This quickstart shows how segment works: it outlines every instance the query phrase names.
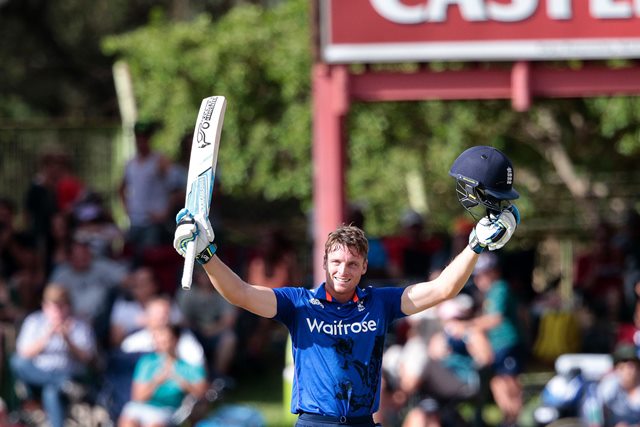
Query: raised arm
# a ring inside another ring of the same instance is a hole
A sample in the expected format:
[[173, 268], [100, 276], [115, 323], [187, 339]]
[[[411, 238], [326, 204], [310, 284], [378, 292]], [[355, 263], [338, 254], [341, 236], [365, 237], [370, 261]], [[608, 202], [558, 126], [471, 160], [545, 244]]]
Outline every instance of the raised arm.
[[215, 236], [208, 218], [201, 216], [192, 217], [184, 208], [177, 216], [177, 227], [174, 239], [174, 246], [178, 253], [185, 257], [187, 243], [195, 239], [196, 245], [197, 260], [204, 268], [213, 285], [224, 298], [232, 304], [247, 310], [257, 315], [270, 318], [276, 315], [277, 301], [273, 289], [252, 285], [244, 281], [215, 255], [217, 248], [213, 242]]
[[408, 315], [414, 314], [433, 306], [458, 294], [469, 278], [475, 266], [479, 254], [484, 250], [494, 250], [502, 248], [508, 241], [515, 230], [518, 221], [510, 209], [514, 209], [518, 216], [516, 207], [503, 210], [501, 215], [482, 218], [473, 229], [469, 239], [469, 244], [441, 273], [438, 277], [431, 281], [414, 284], [407, 287], [402, 295], [401, 310]]
[[276, 315], [277, 303], [275, 294], [271, 288], [264, 287], [249, 284], [243, 280], [215, 255], [209, 262], [203, 265], [213, 285], [224, 298], [231, 303], [247, 310], [257, 315], [270, 318]]
[[479, 255], [467, 246], [441, 273], [438, 277], [431, 281], [418, 283], [408, 286], [405, 290], [402, 296], [401, 308], [403, 312], [408, 315], [414, 314], [436, 305], [445, 300], [452, 298], [457, 295], [466, 283], [472, 272]]

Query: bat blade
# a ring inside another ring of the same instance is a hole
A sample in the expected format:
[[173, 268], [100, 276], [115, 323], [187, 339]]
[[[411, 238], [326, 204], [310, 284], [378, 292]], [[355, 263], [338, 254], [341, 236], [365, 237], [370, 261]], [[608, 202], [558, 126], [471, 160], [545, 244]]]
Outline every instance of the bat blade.
[[[220, 139], [226, 107], [226, 98], [222, 96], [213, 96], [202, 99], [194, 131], [188, 173], [185, 202], [185, 207], [193, 217], [199, 215], [208, 217], [212, 198]], [[190, 289], [191, 285], [195, 258], [195, 242], [190, 242], [187, 246], [187, 250], [181, 283], [182, 289]]]

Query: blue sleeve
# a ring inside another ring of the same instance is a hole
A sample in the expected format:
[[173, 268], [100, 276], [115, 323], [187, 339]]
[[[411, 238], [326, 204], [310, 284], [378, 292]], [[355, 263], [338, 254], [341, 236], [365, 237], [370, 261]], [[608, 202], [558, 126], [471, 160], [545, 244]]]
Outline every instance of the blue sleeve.
[[406, 316], [401, 309], [402, 294], [404, 293], [405, 287], [384, 287], [382, 288], [375, 288], [374, 291], [383, 302], [389, 323], [395, 320]]
[[287, 287], [273, 288], [277, 301], [277, 312], [273, 319], [282, 323], [290, 328], [295, 318], [295, 314], [296, 302], [300, 300], [301, 295], [304, 290], [303, 288]]

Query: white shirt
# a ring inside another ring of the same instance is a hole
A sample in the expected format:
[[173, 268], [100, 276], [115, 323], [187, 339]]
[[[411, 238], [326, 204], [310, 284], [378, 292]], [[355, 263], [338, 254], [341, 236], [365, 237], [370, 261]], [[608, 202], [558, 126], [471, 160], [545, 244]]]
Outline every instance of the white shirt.
[[[56, 372], [80, 373], [84, 369], [84, 364], [76, 360], [72, 355], [68, 346], [60, 334], [54, 334], [49, 341], [42, 352], [35, 356], [32, 361], [36, 367], [45, 371]], [[50, 329], [50, 323], [42, 311], [38, 311], [27, 316], [17, 338], [16, 347], [19, 353], [29, 344], [47, 334]], [[89, 353], [95, 353], [96, 345], [93, 331], [87, 323], [77, 318], [73, 318], [69, 335], [71, 342], [82, 351]]]
[[[204, 351], [197, 339], [190, 331], [183, 330], [177, 344], [177, 357], [193, 365], [205, 365], [205, 360]], [[121, 350], [126, 353], [147, 352], [151, 352], [155, 350], [152, 334], [148, 329], [142, 329], [126, 337], [121, 344]]]

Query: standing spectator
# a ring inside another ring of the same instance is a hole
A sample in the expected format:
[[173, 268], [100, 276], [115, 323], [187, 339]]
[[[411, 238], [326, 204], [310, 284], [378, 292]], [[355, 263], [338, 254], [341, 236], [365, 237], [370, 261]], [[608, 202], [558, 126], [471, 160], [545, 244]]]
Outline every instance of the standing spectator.
[[441, 269], [444, 262], [445, 244], [438, 236], [428, 234], [424, 218], [417, 211], [407, 210], [401, 218], [402, 233], [398, 235], [385, 238], [384, 243], [389, 256], [390, 266], [393, 275], [409, 282], [427, 279], [432, 271]]
[[117, 289], [128, 279], [126, 266], [105, 258], [95, 258], [92, 253], [89, 240], [81, 236], [74, 236], [70, 249], [69, 261], [58, 266], [51, 276], [50, 281], [58, 283], [65, 287], [70, 293], [74, 307], [76, 307], [76, 315], [88, 321], [94, 328], [100, 343], [104, 344], [107, 338], [109, 315]]
[[135, 127], [136, 143], [136, 155], [127, 162], [120, 188], [120, 196], [124, 206], [130, 222], [126, 240], [135, 258], [139, 262], [145, 248], [158, 245], [169, 240], [164, 234], [164, 225], [168, 214], [169, 194], [166, 183], [166, 177], [170, 164], [169, 159], [151, 149], [151, 138], [156, 131], [157, 125], [152, 123], [137, 123]]
[[287, 237], [282, 230], [273, 228], [265, 231], [260, 241], [257, 246], [255, 256], [250, 260], [248, 268], [247, 277], [249, 282], [272, 288], [276, 288], [298, 282], [299, 278], [296, 259], [292, 242]]
[[[381, 238], [373, 236], [367, 233], [367, 237], [369, 244], [367, 279], [372, 280], [387, 280], [391, 275], [388, 257], [386, 249]], [[365, 225], [366, 220], [364, 212], [362, 207], [356, 204], [350, 204], [348, 211], [348, 216], [347, 223], [355, 226], [367, 232]]]
[[[299, 283], [299, 274], [297, 270], [297, 259], [293, 250], [293, 244], [281, 229], [272, 228], [266, 230], [257, 246], [256, 255], [250, 260], [247, 272], [247, 282], [274, 289], [290, 285], [294, 283]], [[253, 362], [264, 358], [269, 346], [277, 336], [278, 332], [284, 332], [284, 328], [273, 320], [260, 317], [246, 311], [240, 313], [240, 330], [245, 332], [249, 335], [241, 337], [244, 343], [242, 347], [246, 349], [248, 359]], [[283, 342], [286, 338], [286, 334], [280, 334]]]
[[14, 227], [15, 209], [14, 203], [9, 198], [0, 197], [0, 278], [9, 279], [13, 273], [18, 270], [18, 262], [19, 254], [16, 247], [16, 232]]
[[237, 315], [236, 307], [227, 302], [216, 290], [212, 292], [210, 283], [203, 269], [195, 268], [193, 275], [193, 287], [189, 290], [180, 290], [177, 295], [177, 301], [188, 327], [193, 331], [203, 347], [210, 366], [210, 374], [211, 378], [229, 376], [232, 362], [236, 352], [237, 338], [235, 330]]
[[75, 203], [81, 199], [85, 190], [85, 186], [81, 179], [74, 174], [71, 162], [71, 158], [68, 153], [61, 151], [56, 157], [56, 162], [59, 168], [59, 177], [56, 186], [56, 196], [59, 211], [69, 215]]
[[74, 389], [73, 381], [84, 375], [96, 353], [96, 343], [90, 326], [82, 320], [74, 316], [68, 291], [60, 284], [50, 283], [45, 289], [43, 295], [42, 310], [31, 314], [25, 319], [17, 339], [17, 352], [11, 360], [11, 367], [16, 378], [28, 386], [41, 388], [44, 409], [52, 427], [63, 427], [66, 409], [65, 394]]
[[604, 314], [605, 320], [618, 321], [623, 303], [623, 262], [624, 258], [622, 250], [614, 244], [614, 231], [612, 226], [605, 222], [600, 222], [595, 229], [593, 241], [588, 250], [580, 254], [575, 260], [574, 277], [576, 291], [584, 298], [585, 304], [595, 312]]
[[167, 325], [153, 329], [153, 337], [155, 352], [142, 356], [136, 364], [131, 392], [132, 400], [125, 405], [118, 421], [118, 427], [168, 427], [173, 413], [181, 404], [184, 397], [189, 393], [197, 398], [203, 397], [207, 387], [205, 369], [201, 366], [194, 366], [181, 359], [177, 353], [177, 344], [181, 332], [178, 326]]
[[168, 230], [173, 230], [175, 223], [175, 217], [180, 209], [184, 208], [186, 193], [186, 187], [188, 179], [188, 173], [193, 137], [193, 133], [189, 132], [182, 137], [179, 144], [179, 149], [174, 161], [171, 164], [167, 171], [166, 181], [169, 194], [168, 211], [165, 226]]
[[58, 160], [58, 149], [51, 148], [45, 150], [38, 161], [38, 169], [27, 190], [25, 198], [25, 215], [26, 231], [34, 236], [39, 257], [43, 260], [47, 275], [52, 267], [50, 261], [52, 240], [51, 229], [52, 216], [58, 211], [57, 187], [61, 174], [61, 169]]

